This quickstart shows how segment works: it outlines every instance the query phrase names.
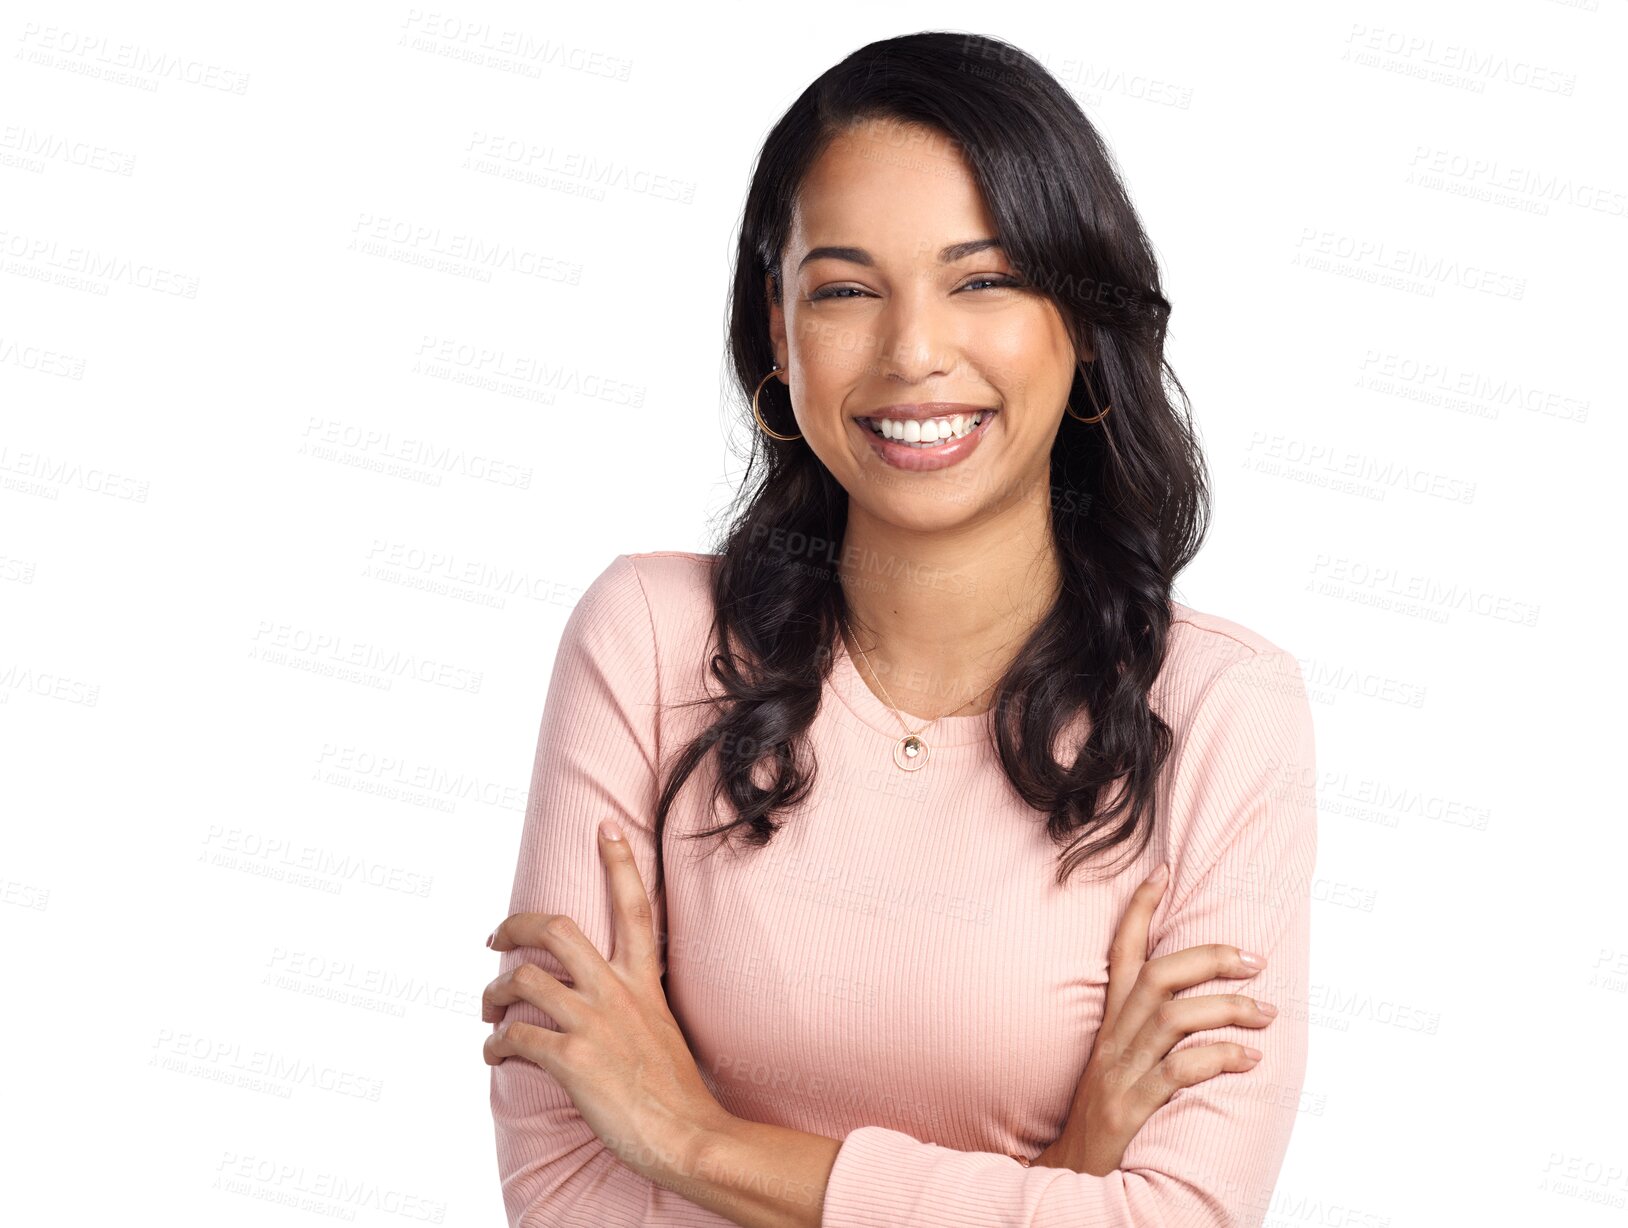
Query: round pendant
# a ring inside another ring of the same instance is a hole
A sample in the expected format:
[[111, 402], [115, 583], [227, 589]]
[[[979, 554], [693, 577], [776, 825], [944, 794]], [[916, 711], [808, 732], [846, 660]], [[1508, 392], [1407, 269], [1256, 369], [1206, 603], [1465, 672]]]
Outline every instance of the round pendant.
[[894, 748], [893, 755], [896, 765], [904, 770], [911, 771], [918, 770], [927, 763], [930, 748], [916, 735], [909, 735], [899, 739]]

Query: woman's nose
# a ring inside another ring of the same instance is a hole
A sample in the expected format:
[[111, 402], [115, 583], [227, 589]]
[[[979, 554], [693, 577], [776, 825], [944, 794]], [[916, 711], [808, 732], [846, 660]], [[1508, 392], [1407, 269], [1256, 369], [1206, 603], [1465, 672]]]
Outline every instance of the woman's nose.
[[889, 302], [876, 320], [877, 363], [880, 373], [914, 383], [948, 371], [955, 365], [950, 357], [955, 348], [947, 324], [935, 309], [906, 297], [897, 297]]

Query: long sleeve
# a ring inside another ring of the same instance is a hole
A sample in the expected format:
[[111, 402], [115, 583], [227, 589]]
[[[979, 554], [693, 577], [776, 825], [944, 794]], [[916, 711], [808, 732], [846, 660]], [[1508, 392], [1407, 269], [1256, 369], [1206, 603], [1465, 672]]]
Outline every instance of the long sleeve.
[[826, 1190], [822, 1228], [1223, 1228], [1258, 1228], [1265, 1216], [1296, 1117], [1307, 1057], [1310, 887], [1316, 852], [1314, 727], [1298, 664], [1286, 651], [1273, 649], [1234, 662], [1214, 678], [1193, 713], [1170, 776], [1171, 883], [1150, 933], [1154, 956], [1215, 941], [1265, 955], [1267, 968], [1250, 980], [1214, 979], [1178, 992], [1179, 997], [1242, 992], [1276, 1004], [1280, 1013], [1265, 1029], [1225, 1026], [1185, 1036], [1172, 1051], [1229, 1039], [1260, 1048], [1264, 1057], [1248, 1072], [1228, 1072], [1181, 1090], [1151, 1116], [1128, 1146], [1118, 1170], [1099, 1176], [1046, 1167], [1026, 1168], [994, 1152], [961, 1152], [881, 1126], [864, 1126], [846, 1133]]
[[[596, 829], [601, 818], [613, 817], [625, 832], [648, 890], [654, 883], [653, 817], [656, 796], [658, 676], [654, 629], [636, 565], [627, 555], [618, 555], [584, 593], [568, 619], [559, 643], [542, 717], [509, 910], [568, 914], [602, 953], [609, 953], [613, 922], [604, 865], [598, 853]], [[503, 1196], [511, 1228], [575, 1225], [662, 1223], [655, 1209], [681, 1200], [620, 1163], [587, 1125], [562, 1087], [545, 1071], [525, 1059], [511, 1058], [491, 1069], [490, 1098]], [[529, 948], [502, 953], [502, 971], [531, 960], [569, 986], [572, 978], [547, 950]], [[509, 1005], [506, 1017], [557, 1028], [555, 1020], [527, 1002]], [[657, 936], [666, 932], [665, 901], [653, 898]]]

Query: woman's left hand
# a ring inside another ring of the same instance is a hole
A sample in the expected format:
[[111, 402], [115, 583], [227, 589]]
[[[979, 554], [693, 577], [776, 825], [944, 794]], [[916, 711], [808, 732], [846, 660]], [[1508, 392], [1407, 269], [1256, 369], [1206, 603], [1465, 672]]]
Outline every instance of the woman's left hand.
[[650, 901], [626, 839], [608, 837], [601, 828], [598, 850], [608, 866], [613, 916], [613, 954], [608, 962], [567, 915], [519, 912], [503, 920], [488, 944], [500, 952], [523, 947], [543, 948], [554, 955], [574, 982], [569, 987], [534, 963], [523, 963], [493, 980], [483, 992], [482, 1019], [488, 1022], [503, 1020], [508, 1004], [526, 1000], [559, 1023], [560, 1031], [515, 1020], [502, 1022], [484, 1042], [484, 1059], [489, 1066], [514, 1057], [533, 1061], [561, 1084], [588, 1125], [628, 1167], [665, 1186], [686, 1175], [702, 1136], [730, 1118], [708, 1089], [666, 1000]]

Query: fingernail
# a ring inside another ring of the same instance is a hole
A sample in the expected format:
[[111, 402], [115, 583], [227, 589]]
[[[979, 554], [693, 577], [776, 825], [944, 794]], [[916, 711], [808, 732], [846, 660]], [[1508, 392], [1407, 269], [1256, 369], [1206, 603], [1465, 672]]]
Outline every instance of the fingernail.
[[1262, 1051], [1246, 1045], [1244, 1048], [1245, 1055], [1252, 1060], [1258, 1060], [1263, 1056]]
[[609, 840], [615, 841], [623, 839], [623, 834], [619, 826], [609, 819], [603, 819], [599, 826], [600, 835]]
[[1240, 961], [1247, 966], [1258, 970], [1265, 967], [1265, 961], [1261, 956], [1252, 952], [1240, 950], [1239, 955]]
[[485, 944], [492, 949], [495, 938], [496, 931], [494, 930], [488, 937]]
[[1264, 1015], [1273, 1016], [1278, 1012], [1276, 1006], [1271, 1003], [1259, 1000], [1255, 1000], [1258, 1008]]
[[1169, 874], [1169, 868], [1167, 863], [1161, 863], [1150, 876], [1150, 881], [1156, 883], [1160, 883], [1166, 880]]

